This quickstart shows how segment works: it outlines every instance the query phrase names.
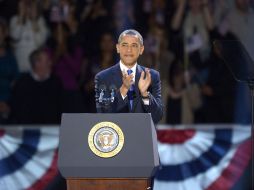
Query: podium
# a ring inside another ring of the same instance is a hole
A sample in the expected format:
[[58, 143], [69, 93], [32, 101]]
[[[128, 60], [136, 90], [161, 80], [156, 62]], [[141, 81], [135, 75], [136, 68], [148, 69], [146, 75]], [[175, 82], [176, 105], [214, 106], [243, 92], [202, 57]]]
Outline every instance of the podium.
[[158, 168], [159, 164], [159, 159], [157, 145], [157, 137], [154, 125], [150, 114], [146, 113], [101, 113], [93, 114], [82, 113], [78, 114], [63, 114], [61, 123], [60, 132], [59, 154], [58, 163], [59, 171], [67, 181], [67, 190], [134, 190], [151, 189], [151, 183], [150, 179], [154, 174]]

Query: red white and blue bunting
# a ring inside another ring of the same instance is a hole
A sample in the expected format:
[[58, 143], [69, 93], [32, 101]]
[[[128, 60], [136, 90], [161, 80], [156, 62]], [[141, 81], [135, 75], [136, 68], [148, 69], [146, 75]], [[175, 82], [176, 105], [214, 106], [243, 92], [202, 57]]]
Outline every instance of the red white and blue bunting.
[[[161, 166], [155, 177], [154, 186], [154, 190], [167, 190], [171, 189], [176, 190], [225, 190], [229, 189], [233, 186], [243, 173], [251, 158], [251, 145], [250, 136], [251, 134], [249, 126], [217, 125], [197, 125], [193, 126], [158, 126], [158, 144]], [[34, 128], [26, 127], [5, 127], [0, 129], [0, 189], [7, 190], [19, 190], [23, 189], [34, 190], [43, 190], [54, 179], [57, 174], [57, 154], [59, 131], [59, 127], [38, 127]]]
[[230, 126], [208, 125], [206, 126], [201, 126], [183, 127], [177, 126], [176, 128], [162, 127], [158, 130], [159, 152], [161, 164], [161, 168], [157, 174], [154, 184], [154, 190], [167, 190], [171, 189], [178, 190], [226, 190], [231, 188], [238, 180], [247, 166], [251, 158], [251, 142], [250, 138], [251, 134], [249, 126]]
[[37, 190], [44, 189], [48, 184], [57, 174], [57, 152], [58, 144], [59, 128], [53, 127], [30, 128], [12, 127], [8, 127], [10, 128], [0, 129], [0, 189], [7, 190], [20, 190], [24, 189], [31, 190]]

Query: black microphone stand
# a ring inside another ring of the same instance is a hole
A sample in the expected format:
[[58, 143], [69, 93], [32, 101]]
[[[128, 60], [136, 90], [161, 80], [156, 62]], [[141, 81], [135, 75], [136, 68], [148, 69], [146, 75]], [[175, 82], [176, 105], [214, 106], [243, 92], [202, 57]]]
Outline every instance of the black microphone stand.
[[251, 164], [251, 189], [253, 190], [254, 188], [254, 133], [254, 63], [248, 52], [240, 41], [236, 40], [215, 40], [213, 44], [217, 53], [218, 57], [222, 59], [237, 82], [242, 82], [248, 85], [251, 92]]

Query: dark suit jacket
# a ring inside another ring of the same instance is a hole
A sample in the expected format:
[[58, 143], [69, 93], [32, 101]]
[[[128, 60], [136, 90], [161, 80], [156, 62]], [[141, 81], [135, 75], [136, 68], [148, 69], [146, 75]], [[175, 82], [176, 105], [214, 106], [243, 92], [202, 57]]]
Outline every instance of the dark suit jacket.
[[138, 82], [140, 78], [142, 71], [146, 69], [138, 64], [136, 69], [135, 84], [135, 90], [133, 104], [133, 108], [131, 111], [129, 103], [127, 96], [124, 101], [119, 90], [122, 84], [122, 73], [120, 69], [120, 65], [119, 63], [111, 67], [98, 73], [95, 77], [95, 98], [98, 99], [100, 93], [102, 88], [106, 88], [105, 97], [110, 97], [110, 93], [113, 87], [115, 90], [115, 97], [114, 102], [107, 106], [101, 106], [97, 100], [96, 103], [97, 112], [102, 113], [126, 113], [130, 112], [135, 113], [151, 113], [152, 118], [154, 123], [158, 123], [161, 119], [163, 114], [163, 108], [161, 96], [161, 85], [160, 76], [158, 72], [152, 69], [150, 69], [151, 76], [152, 80], [151, 84], [148, 90], [151, 94], [150, 99], [150, 105], [144, 105], [141, 95], [138, 88]]

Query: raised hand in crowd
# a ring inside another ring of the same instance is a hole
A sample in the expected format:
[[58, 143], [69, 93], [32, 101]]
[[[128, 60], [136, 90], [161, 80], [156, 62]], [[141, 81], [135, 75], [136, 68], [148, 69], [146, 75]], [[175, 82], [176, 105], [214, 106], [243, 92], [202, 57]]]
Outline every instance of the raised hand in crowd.
[[64, 28], [63, 28], [65, 25], [58, 23], [54, 31], [54, 34], [53, 34], [55, 38], [56, 42], [56, 44], [55, 51], [53, 59], [53, 63], [57, 62], [60, 57], [64, 55], [67, 51], [67, 47], [66, 45], [67, 41], [66, 41], [68, 37], [67, 38], [67, 33], [66, 33]]
[[18, 8], [18, 23], [20, 24], [24, 24], [26, 21], [28, 17], [28, 14], [26, 6], [27, 4], [25, 0], [21, 0], [19, 3]]
[[75, 4], [71, 3], [69, 3], [68, 7], [69, 7], [68, 9], [69, 11], [65, 21], [68, 26], [69, 26], [71, 34], [73, 35], [77, 33], [79, 24], [76, 18], [76, 8]]
[[29, 18], [31, 21], [33, 26], [33, 30], [36, 32], [39, 31], [39, 26], [37, 20], [39, 16], [37, 4], [36, 2], [31, 2], [31, 3], [30, 7], [26, 8], [31, 10], [27, 10]]
[[213, 16], [212, 15], [209, 8], [209, 4], [208, 0], [204, 0], [202, 1], [203, 5], [202, 3], [203, 13], [205, 18], [205, 22], [208, 30], [210, 31], [213, 30], [214, 26]]
[[173, 17], [172, 21], [171, 26], [173, 30], [178, 30], [180, 27], [181, 22], [183, 18], [184, 13], [186, 5], [186, 0], [178, 0], [177, 3], [177, 9]]

